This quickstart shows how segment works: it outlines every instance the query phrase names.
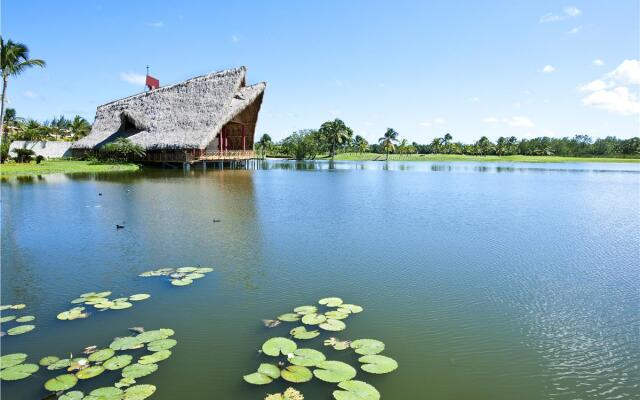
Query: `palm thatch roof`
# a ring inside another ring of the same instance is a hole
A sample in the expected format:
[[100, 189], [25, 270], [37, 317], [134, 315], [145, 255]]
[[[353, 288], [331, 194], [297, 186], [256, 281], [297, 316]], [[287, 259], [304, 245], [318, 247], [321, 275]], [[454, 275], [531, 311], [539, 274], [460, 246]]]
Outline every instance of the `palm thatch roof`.
[[186, 148], [203, 149], [215, 138], [221, 128], [254, 102], [259, 106], [266, 86], [265, 82], [250, 86], [245, 86], [246, 67], [239, 67], [196, 77], [180, 83], [131, 96], [102, 105], [97, 108], [96, 117], [90, 134], [74, 143], [72, 147], [80, 149], [97, 148], [119, 137], [125, 137], [149, 150]]

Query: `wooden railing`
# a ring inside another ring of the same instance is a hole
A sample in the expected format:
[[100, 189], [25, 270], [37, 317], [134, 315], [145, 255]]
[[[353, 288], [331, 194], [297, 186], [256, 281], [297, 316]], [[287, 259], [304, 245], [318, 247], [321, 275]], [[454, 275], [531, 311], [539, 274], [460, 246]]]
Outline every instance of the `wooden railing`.
[[202, 161], [209, 160], [217, 160], [215, 161], [224, 160], [244, 160], [249, 159], [256, 158], [256, 154], [254, 150], [226, 150], [222, 151], [207, 151], [202, 155], [193, 159]]

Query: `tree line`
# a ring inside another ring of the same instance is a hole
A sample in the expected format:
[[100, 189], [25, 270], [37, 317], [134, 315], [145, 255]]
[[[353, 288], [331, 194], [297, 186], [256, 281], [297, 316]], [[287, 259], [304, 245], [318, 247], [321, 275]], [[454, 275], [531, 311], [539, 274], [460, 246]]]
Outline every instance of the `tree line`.
[[338, 153], [352, 152], [359, 153], [369, 152], [388, 155], [392, 153], [397, 154], [445, 154], [468, 155], [494, 155], [503, 156], [512, 155], [584, 157], [640, 157], [640, 138], [620, 139], [614, 136], [595, 139], [588, 135], [581, 134], [570, 137], [555, 138], [546, 136], [528, 139], [519, 139], [513, 136], [501, 136], [494, 143], [487, 136], [483, 136], [473, 143], [466, 143], [455, 141], [450, 133], [434, 138], [429, 144], [409, 143], [407, 139], [400, 139], [400, 134], [391, 127], [386, 130], [376, 143], [369, 143], [362, 135], [357, 135], [340, 119], [324, 122], [318, 129], [307, 129], [297, 131], [275, 143], [268, 134], [264, 134], [256, 143], [256, 149], [261, 156], [276, 156], [300, 159], [312, 159], [327, 155], [332, 158]]

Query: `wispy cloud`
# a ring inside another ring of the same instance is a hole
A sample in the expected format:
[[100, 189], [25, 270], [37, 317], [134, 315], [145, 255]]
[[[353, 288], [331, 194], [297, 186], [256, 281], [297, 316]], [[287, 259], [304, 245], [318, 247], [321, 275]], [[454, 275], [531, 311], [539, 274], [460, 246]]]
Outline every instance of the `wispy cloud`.
[[120, 79], [131, 84], [138, 85], [140, 86], [145, 84], [146, 79], [145, 75], [140, 74], [131, 72], [124, 72], [120, 74]]
[[241, 40], [241, 38], [239, 34], [233, 34], [231, 37], [231, 42], [234, 43], [239, 43]]
[[571, 35], [574, 35], [578, 33], [582, 30], [582, 26], [576, 26], [568, 31], [567, 33]]
[[596, 66], [602, 66], [604, 65], [604, 61], [601, 59], [596, 59], [592, 61], [592, 64]]
[[147, 24], [150, 27], [160, 29], [158, 28], [162, 28], [165, 26], [163, 21], [154, 21], [156, 22], [151, 22]]
[[574, 6], [568, 6], [564, 8], [562, 13], [548, 13], [544, 15], [540, 18], [539, 22], [542, 23], [556, 22], [579, 16], [582, 13], [581, 10]]
[[582, 100], [583, 104], [589, 106], [602, 109], [622, 115], [629, 115], [640, 114], [640, 100], [637, 86], [640, 85], [640, 60], [625, 60], [614, 70], [604, 75], [601, 79], [597, 79], [586, 84], [579, 86], [578, 90], [589, 93]]
[[551, 65], [545, 65], [542, 70], [542, 72], [547, 73], [551, 73], [556, 71], [556, 68]]

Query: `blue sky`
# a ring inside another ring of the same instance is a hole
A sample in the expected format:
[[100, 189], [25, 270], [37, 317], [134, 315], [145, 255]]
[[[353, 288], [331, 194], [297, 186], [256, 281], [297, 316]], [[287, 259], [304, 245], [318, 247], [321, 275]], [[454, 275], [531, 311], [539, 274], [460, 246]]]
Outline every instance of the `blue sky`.
[[209, 72], [240, 65], [248, 66], [248, 83], [266, 81], [268, 85], [257, 130], [279, 139], [298, 129], [318, 127], [325, 120], [339, 117], [370, 141], [379, 138], [387, 127], [394, 127], [403, 137], [423, 143], [449, 132], [457, 139], [468, 142], [487, 134], [492, 140], [503, 134], [527, 137], [543, 135], [561, 136], [585, 133], [599, 137], [614, 135], [625, 138], [640, 135], [640, 53], [640, 9], [638, 0], [592, 1], [358, 1], [354, 0], [300, 1], [78, 1], [2, 0], [1, 35], [28, 45], [32, 56], [47, 60], [47, 69], [34, 69], [9, 82], [10, 107], [16, 108], [19, 115], [43, 120], [58, 115], [81, 115], [92, 121], [98, 105], [142, 90], [138, 80], [149, 63], [152, 74], [164, 85]]

